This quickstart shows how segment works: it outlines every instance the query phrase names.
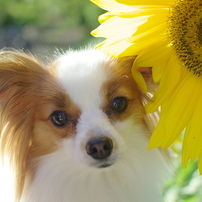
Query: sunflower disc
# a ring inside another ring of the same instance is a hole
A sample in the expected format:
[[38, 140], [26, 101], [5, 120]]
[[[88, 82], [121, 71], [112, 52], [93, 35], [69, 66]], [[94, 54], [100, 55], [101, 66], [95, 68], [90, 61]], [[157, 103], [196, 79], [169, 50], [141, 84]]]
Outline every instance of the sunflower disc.
[[168, 24], [168, 34], [171, 41], [171, 45], [174, 49], [181, 63], [194, 73], [195, 75], [200, 76], [202, 75], [202, 4], [201, 0], [178, 0], [176, 5], [172, 6], [170, 10], [170, 14]]

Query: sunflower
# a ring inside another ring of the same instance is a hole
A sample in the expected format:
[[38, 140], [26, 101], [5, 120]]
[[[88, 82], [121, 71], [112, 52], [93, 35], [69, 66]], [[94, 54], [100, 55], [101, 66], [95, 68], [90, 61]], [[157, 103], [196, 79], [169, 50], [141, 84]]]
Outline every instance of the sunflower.
[[91, 32], [93, 36], [106, 38], [103, 42], [96, 47], [102, 48], [105, 52], [115, 57], [138, 55], [133, 65], [133, 74], [141, 89], [146, 92], [146, 85], [141, 75], [137, 70], [138, 67], [152, 67], [154, 82], [159, 83], [158, 88], [151, 101], [146, 107], [147, 114], [154, 112], [161, 106], [161, 117], [158, 125], [152, 135], [149, 145], [149, 149], [157, 147], [168, 148], [179, 136], [186, 127], [186, 129], [183, 140], [182, 157], [182, 166], [186, 167], [188, 160], [192, 162], [199, 158], [198, 165], [201, 174], [202, 172], [202, 75], [202, 0], [104, 0], [91, 0], [100, 7], [108, 11], [99, 17], [100, 26]]

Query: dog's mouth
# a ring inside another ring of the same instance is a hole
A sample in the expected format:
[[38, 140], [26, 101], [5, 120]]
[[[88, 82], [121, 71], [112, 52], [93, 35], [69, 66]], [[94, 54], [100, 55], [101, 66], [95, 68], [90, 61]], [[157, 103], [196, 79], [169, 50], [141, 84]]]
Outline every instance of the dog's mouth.
[[99, 164], [98, 168], [106, 168], [111, 166], [113, 164], [108, 163], [104, 163], [100, 165]]

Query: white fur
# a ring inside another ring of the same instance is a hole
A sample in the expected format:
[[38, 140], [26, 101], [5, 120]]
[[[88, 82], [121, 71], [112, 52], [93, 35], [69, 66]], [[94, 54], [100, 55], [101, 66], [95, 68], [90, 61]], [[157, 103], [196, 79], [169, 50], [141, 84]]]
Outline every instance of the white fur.
[[104, 68], [107, 68], [108, 63], [111, 59], [99, 51], [91, 50], [85, 50], [81, 51], [69, 52], [60, 58], [58, 64], [58, 70], [60, 81], [65, 88], [68, 94], [79, 107], [83, 110], [94, 109], [98, 108], [101, 103], [102, 99], [100, 96], [100, 89], [104, 81], [106, 81], [109, 76], [110, 75], [106, 75], [106, 71], [103, 71]]

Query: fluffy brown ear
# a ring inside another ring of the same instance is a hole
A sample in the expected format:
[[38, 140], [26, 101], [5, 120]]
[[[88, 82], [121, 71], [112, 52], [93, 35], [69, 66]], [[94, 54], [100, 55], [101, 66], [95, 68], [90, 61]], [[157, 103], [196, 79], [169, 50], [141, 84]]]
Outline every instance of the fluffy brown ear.
[[8, 157], [13, 168], [15, 172], [16, 180], [17, 198], [17, 202], [21, 194], [24, 184], [25, 174], [29, 152], [30, 148], [32, 144], [32, 138], [34, 119], [34, 112], [36, 103], [39, 97], [42, 90], [43, 83], [49, 79], [47, 70], [32, 56], [21, 52], [13, 51], [1, 51], [0, 54], [0, 112], [1, 116], [0, 123], [0, 150], [2, 159]]
[[126, 56], [118, 58], [118, 62], [122, 68], [126, 68], [130, 70], [132, 73], [131, 69], [132, 71], [132, 67], [134, 62], [136, 58], [136, 56]]

